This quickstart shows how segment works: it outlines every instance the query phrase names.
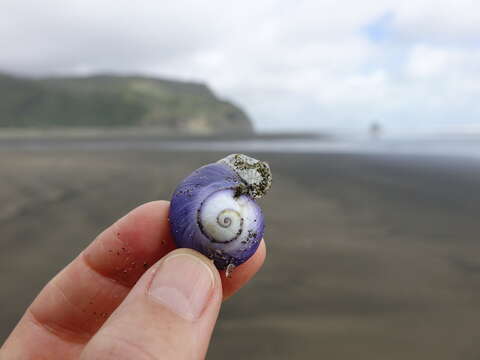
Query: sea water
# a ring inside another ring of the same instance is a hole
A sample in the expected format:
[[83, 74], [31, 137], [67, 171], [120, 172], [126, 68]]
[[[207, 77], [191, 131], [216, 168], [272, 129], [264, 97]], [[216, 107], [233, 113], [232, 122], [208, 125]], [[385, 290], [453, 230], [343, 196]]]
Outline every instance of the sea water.
[[155, 150], [188, 151], [252, 152], [299, 153], [335, 153], [391, 155], [425, 155], [455, 157], [466, 157], [480, 160], [480, 137], [427, 137], [376, 139], [348, 137], [334, 137], [327, 139], [302, 138], [282, 139], [269, 139], [255, 138], [244, 140], [170, 140], [146, 138], [98, 139], [51, 139], [47, 138], [25, 139], [0, 139], [0, 151], [17, 150], [21, 149], [34, 151], [67, 149], [88, 151], [109, 150]]

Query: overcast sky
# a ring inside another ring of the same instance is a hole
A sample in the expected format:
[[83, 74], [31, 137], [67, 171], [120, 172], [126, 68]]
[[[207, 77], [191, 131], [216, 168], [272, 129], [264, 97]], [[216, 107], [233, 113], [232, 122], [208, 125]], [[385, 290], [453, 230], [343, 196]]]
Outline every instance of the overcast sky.
[[435, 129], [457, 124], [467, 127], [480, 123], [480, 1], [472, 0], [383, 0], [311, 0], [281, 1], [259, 0], [227, 1], [223, 0], [194, 1], [112, 0], [0, 0], [0, 71], [39, 75], [48, 74], [86, 74], [100, 72], [141, 73], [207, 82], [216, 93], [243, 106], [260, 130], [316, 130], [344, 128], [363, 129], [374, 119], [378, 119], [393, 131], [405, 129]]

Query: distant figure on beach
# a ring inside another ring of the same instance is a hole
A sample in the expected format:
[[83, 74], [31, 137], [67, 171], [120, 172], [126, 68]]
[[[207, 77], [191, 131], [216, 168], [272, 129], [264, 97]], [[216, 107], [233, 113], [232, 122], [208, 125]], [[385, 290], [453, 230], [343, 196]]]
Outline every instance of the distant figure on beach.
[[371, 138], [376, 139], [380, 137], [382, 132], [382, 128], [380, 124], [380, 123], [374, 121], [374, 122], [371, 123], [369, 129], [369, 133]]

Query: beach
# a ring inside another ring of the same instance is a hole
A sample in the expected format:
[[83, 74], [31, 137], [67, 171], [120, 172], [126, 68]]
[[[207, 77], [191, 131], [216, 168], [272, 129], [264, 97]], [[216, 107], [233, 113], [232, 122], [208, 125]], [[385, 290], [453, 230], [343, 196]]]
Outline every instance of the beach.
[[[268, 252], [266, 263], [253, 281], [223, 305], [207, 359], [383, 359], [452, 359], [472, 360], [480, 358], [480, 344], [477, 339], [480, 316], [480, 248], [478, 215], [480, 211], [480, 162], [472, 159], [453, 159], [429, 155], [352, 153], [331, 151], [322, 153], [253, 152], [246, 148], [248, 154], [269, 162], [274, 176], [274, 184], [269, 195], [260, 201], [267, 223], [265, 236]], [[12, 142], [0, 147], [0, 282], [2, 286], [0, 321], [0, 338], [2, 342], [43, 285], [91, 242], [100, 231], [137, 205], [157, 199], [169, 199], [175, 186], [194, 169], [225, 156], [227, 152], [124, 146], [72, 147], [63, 145], [39, 147], [17, 146]]]

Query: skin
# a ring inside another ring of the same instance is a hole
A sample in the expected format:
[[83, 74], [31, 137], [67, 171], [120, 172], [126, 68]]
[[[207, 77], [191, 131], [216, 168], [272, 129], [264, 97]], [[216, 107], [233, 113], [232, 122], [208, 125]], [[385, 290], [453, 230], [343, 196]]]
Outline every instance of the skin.
[[[143, 205], [135, 209], [101, 233], [93, 242], [47, 284], [27, 310], [0, 350], [0, 359], [34, 360], [75, 359], [137, 359], [142, 360], [165, 359], [204, 359], [212, 332], [223, 300], [230, 297], [252, 278], [265, 261], [266, 249], [263, 241], [254, 255], [247, 262], [236, 268], [232, 278], [227, 279], [224, 271], [219, 272], [208, 258], [190, 249], [175, 249], [167, 220], [169, 203], [165, 201], [155, 201]], [[156, 270], [166, 258], [183, 253], [193, 255], [211, 269], [214, 275], [214, 284], [203, 311], [198, 319], [188, 320], [148, 297], [148, 289]]]

